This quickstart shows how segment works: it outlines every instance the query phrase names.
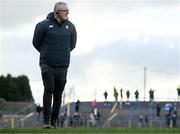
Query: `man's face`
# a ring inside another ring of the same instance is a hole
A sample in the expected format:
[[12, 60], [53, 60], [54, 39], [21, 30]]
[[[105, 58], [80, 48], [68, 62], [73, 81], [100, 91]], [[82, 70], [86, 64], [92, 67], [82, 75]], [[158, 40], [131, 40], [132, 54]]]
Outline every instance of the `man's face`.
[[60, 20], [64, 21], [62, 20], [67, 20], [67, 17], [69, 13], [69, 9], [68, 9], [67, 5], [60, 5], [58, 8], [57, 13], [56, 11], [56, 15]]

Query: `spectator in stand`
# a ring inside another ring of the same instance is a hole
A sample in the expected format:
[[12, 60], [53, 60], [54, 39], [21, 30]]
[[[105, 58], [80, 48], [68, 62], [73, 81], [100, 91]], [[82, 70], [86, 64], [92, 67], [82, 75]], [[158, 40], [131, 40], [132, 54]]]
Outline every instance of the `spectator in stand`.
[[145, 121], [146, 127], [147, 127], [149, 123], [149, 119], [147, 115], [145, 117]]
[[97, 103], [95, 98], [92, 102], [93, 109], [94, 108], [96, 108]]
[[166, 119], [166, 123], [168, 127], [171, 127], [171, 113], [173, 109], [173, 105], [170, 103], [166, 103], [165, 105]]
[[170, 125], [171, 121], [170, 123], [171, 119], [171, 114], [170, 113], [166, 113], [166, 123], [168, 127], [172, 127], [170, 126], [171, 124]]
[[180, 84], [177, 88], [178, 99], [178, 103], [180, 100]]
[[107, 98], [108, 94], [105, 90], [104, 95], [105, 101], [104, 102], [104, 106], [108, 105], [108, 103]]
[[118, 93], [115, 87], [114, 88], [114, 92], [115, 102], [118, 102]]
[[91, 127], [95, 127], [96, 122], [94, 113], [94, 109], [93, 109], [90, 114], [89, 119], [90, 117], [89, 122], [91, 125]]
[[126, 91], [127, 101], [129, 101], [130, 95], [130, 91], [128, 90]]
[[156, 108], [156, 117], [159, 118], [160, 117], [161, 107], [160, 103], [157, 103]]
[[105, 90], [104, 94], [105, 102], [107, 102], [107, 98], [108, 94]]
[[59, 119], [58, 126], [63, 127], [64, 127], [64, 123], [66, 119], [66, 114], [65, 113], [61, 113]]
[[177, 127], [177, 122], [176, 124], [177, 118], [177, 104], [175, 102], [172, 109], [172, 118], [171, 116], [172, 123], [172, 127]]
[[41, 118], [42, 110], [43, 112], [43, 107], [39, 106], [41, 105], [39, 103], [36, 108], [37, 116], [37, 121], [40, 122]]
[[120, 92], [121, 100], [123, 100], [123, 89], [121, 88]]
[[75, 112], [79, 114], [80, 101], [78, 99], [75, 105]]
[[177, 127], [177, 122], [176, 124], [177, 118], [177, 112], [178, 111], [174, 110], [172, 116], [172, 127]]
[[142, 115], [139, 116], [139, 120], [138, 124], [139, 128], [141, 128], [143, 123], [144, 116]]
[[98, 109], [96, 108], [95, 107], [93, 111], [95, 118], [95, 120], [98, 121], [100, 120], [100, 113]]
[[137, 102], [139, 98], [139, 93], [138, 89], [137, 89], [134, 94], [135, 94], [135, 98]]
[[150, 87], [149, 94], [150, 102], [154, 102], [154, 89], [153, 91]]
[[79, 114], [75, 112], [73, 115], [73, 125], [74, 127], [78, 127], [79, 125], [80, 114]]

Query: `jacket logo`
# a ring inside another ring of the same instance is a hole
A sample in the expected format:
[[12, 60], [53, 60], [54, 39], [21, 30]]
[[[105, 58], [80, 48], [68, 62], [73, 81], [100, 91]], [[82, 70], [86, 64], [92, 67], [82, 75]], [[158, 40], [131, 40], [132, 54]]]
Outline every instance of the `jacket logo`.
[[49, 25], [49, 28], [53, 28], [53, 25]]
[[69, 29], [69, 27], [70, 26], [66, 25], [66, 29]]

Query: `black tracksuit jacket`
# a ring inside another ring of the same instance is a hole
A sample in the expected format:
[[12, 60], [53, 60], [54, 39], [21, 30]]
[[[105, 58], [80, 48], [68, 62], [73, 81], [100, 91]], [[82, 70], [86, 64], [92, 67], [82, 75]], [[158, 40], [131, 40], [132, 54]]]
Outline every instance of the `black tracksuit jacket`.
[[76, 44], [77, 35], [75, 26], [68, 20], [64, 21], [65, 22], [58, 23], [58, 21], [54, 19], [54, 14], [52, 13], [50, 13], [44, 21], [40, 22], [37, 24], [34, 32], [33, 41], [33, 45], [40, 53], [40, 65], [42, 64], [46, 64], [51, 66], [60, 67], [68, 67], [70, 62], [70, 51], [71, 51], [75, 48]]

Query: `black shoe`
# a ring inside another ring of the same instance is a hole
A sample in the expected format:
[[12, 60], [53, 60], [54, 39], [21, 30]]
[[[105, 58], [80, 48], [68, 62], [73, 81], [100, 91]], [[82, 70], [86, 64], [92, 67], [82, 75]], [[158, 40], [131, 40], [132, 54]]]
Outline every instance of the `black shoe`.
[[54, 120], [52, 121], [51, 122], [51, 126], [52, 128], [56, 128], [56, 121]]
[[48, 121], [44, 121], [43, 124], [43, 129], [51, 129], [52, 128], [50, 122]]

